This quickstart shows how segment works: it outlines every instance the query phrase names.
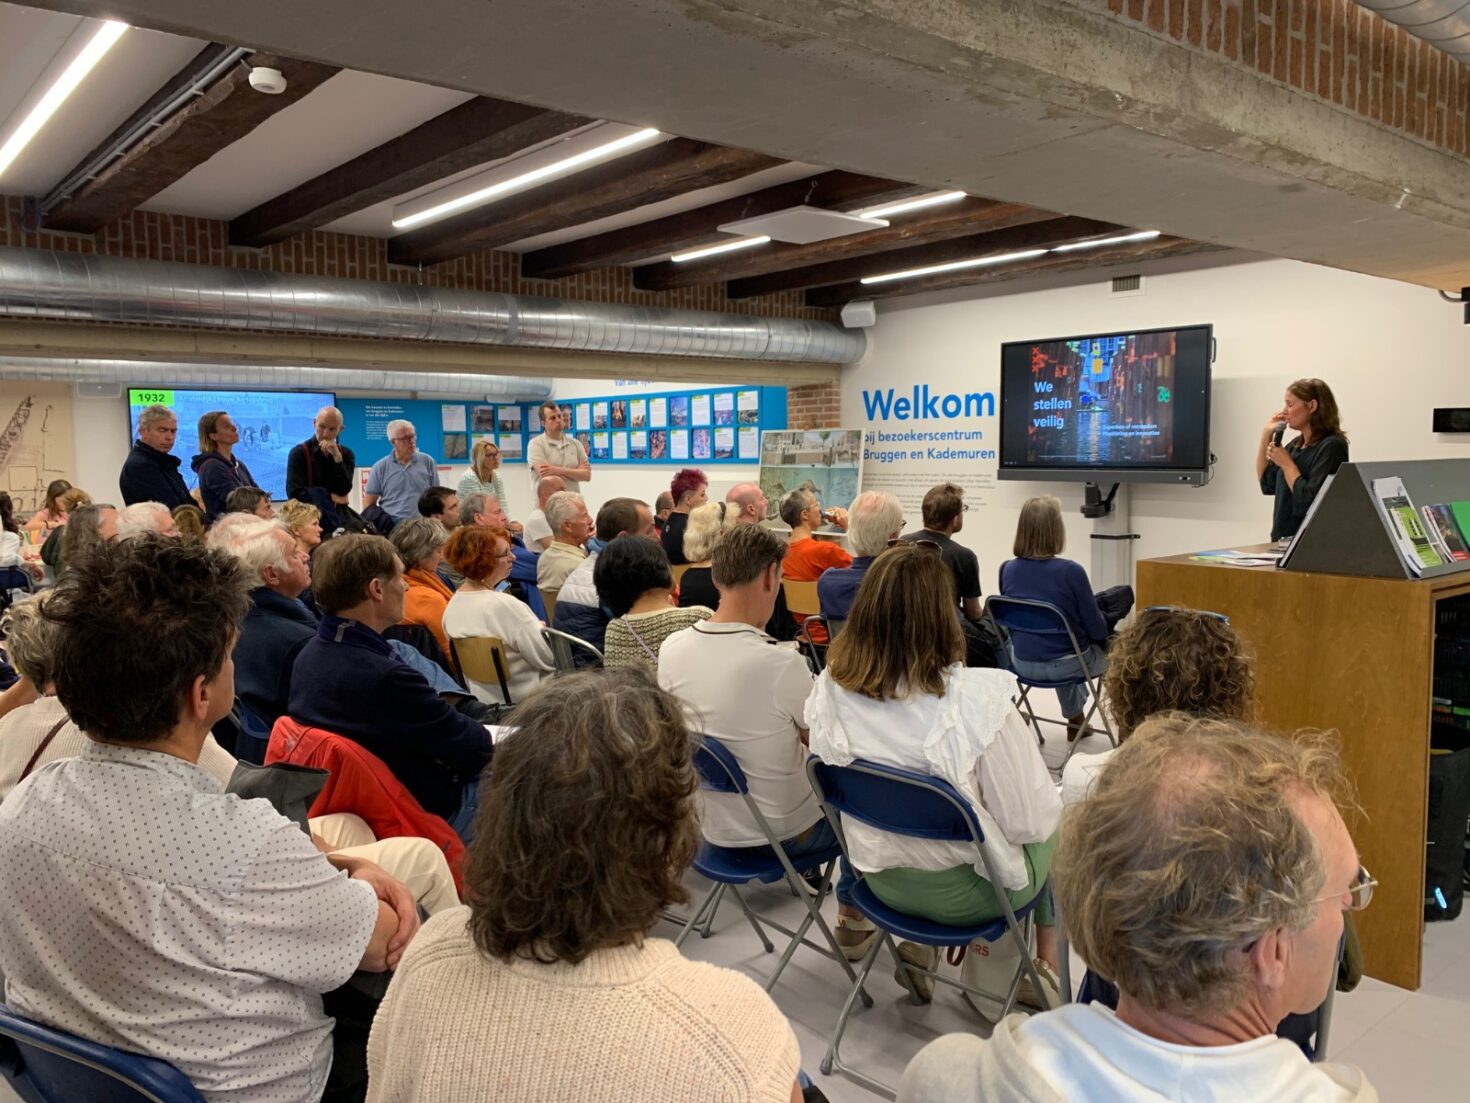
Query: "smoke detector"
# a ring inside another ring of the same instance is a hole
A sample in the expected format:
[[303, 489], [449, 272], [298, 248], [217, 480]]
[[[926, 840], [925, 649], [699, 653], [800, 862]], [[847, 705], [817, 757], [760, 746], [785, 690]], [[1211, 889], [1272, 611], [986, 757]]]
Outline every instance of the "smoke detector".
[[249, 73], [249, 83], [253, 89], [263, 94], [272, 95], [278, 95], [286, 91], [288, 81], [279, 69], [263, 66], [251, 66]]

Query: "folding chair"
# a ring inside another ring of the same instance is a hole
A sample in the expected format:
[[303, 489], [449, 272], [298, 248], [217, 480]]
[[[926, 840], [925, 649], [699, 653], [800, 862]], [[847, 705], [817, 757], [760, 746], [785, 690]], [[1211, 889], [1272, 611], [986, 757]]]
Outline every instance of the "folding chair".
[[[680, 947], [693, 929], [701, 926], [705, 938], [717, 907], [726, 892], [734, 896], [768, 954], [775, 949], [764, 928], [769, 927], [790, 939], [764, 988], [771, 991], [799, 944], [839, 962], [851, 981], [857, 977], [819, 910], [831, 887], [840, 850], [837, 846], [800, 859], [823, 867], [823, 875], [815, 899], [810, 893], [749, 791], [746, 775], [731, 751], [715, 738], [703, 735], [693, 749], [693, 760], [704, 791], [740, 796], [771, 848], [722, 847], [702, 839], [692, 867], [715, 884], [685, 922], [674, 943]], [[769, 884], [784, 880], [806, 907], [806, 915], [795, 931], [768, 918], [757, 919], [737, 887], [753, 881]], [[827, 944], [825, 948], [806, 939], [806, 933], [815, 922]], [[864, 992], [865, 1003], [872, 1003]]]
[[[846, 766], [832, 766], [812, 757], [807, 762], [808, 777], [849, 861], [851, 857], [841, 820], [844, 816], [893, 835], [972, 844], [978, 848], [990, 883], [1001, 886], [984, 833], [969, 802], [948, 783], [939, 778], [860, 760]], [[835, 1069], [879, 1094], [894, 1098], [894, 1089], [845, 1065], [840, 1056], [840, 1044], [857, 997], [883, 947], [887, 947], [915, 1002], [920, 1000], [911, 975], [920, 972], [948, 985], [989, 997], [956, 979], [903, 962], [891, 937], [895, 934], [918, 943], [938, 947], [968, 946], [978, 938], [993, 942], [1009, 933], [1020, 950], [1020, 961], [1008, 989], [997, 1021], [1005, 1018], [1015, 1004], [1023, 976], [1029, 976], [1035, 992], [1045, 1001], [1044, 991], [1032, 959], [1029, 938], [1034, 909], [1048, 890], [1044, 884], [1030, 902], [1013, 909], [1003, 890], [996, 893], [1004, 915], [974, 926], [948, 926], [901, 912], [882, 902], [859, 876], [852, 901], [881, 931], [861, 964], [854, 986], [844, 1003], [820, 1071], [828, 1075]]]
[[450, 640], [454, 661], [467, 679], [483, 683], [498, 682], [505, 704], [513, 704], [508, 682], [508, 662], [503, 641], [498, 637], [483, 636], [454, 638]]
[[675, 589], [679, 588], [683, 575], [690, 568], [691, 564], [686, 563], [682, 564], [671, 565], [671, 571]]
[[93, 1103], [203, 1103], [203, 1098], [182, 1073], [164, 1061], [112, 1048], [27, 1020], [0, 1003], [0, 1072], [26, 1103], [72, 1103], [81, 1099]]
[[581, 669], [577, 667], [574, 658], [574, 651], [579, 649], [592, 655], [592, 667], [599, 667], [603, 665], [604, 656], [602, 652], [592, 644], [569, 633], [554, 628], [542, 627], [541, 634], [552, 651], [557, 673], [570, 672]]
[[796, 637], [800, 646], [811, 658], [817, 672], [823, 668], [826, 644], [818, 643], [812, 639], [808, 630], [809, 621], [820, 618], [820, 602], [815, 581], [799, 581], [784, 579], [782, 585], [788, 611], [801, 621]]
[[544, 620], [547, 625], [553, 623], [556, 604], [560, 589], [550, 589], [538, 588], [538, 592], [544, 606], [545, 612]]
[[819, 615], [817, 618], [826, 630], [829, 644], [834, 641], [845, 625], [846, 618], [841, 618]]
[[[1059, 680], [1039, 680], [1015, 673], [1022, 690], [1018, 706], [1022, 708], [1041, 746], [1045, 743], [1039, 724], [1041, 720], [1065, 726], [1067, 720], [1037, 716], [1029, 701], [1029, 691], [1033, 688], [1056, 689], [1085, 685], [1090, 692], [1091, 702], [1082, 719], [1082, 731], [1086, 730], [1095, 714], [1114, 748], [1119, 742], [1102, 707], [1102, 672], [1089, 669], [1084, 650], [1065, 615], [1054, 604], [1026, 599], [991, 596], [986, 598], [984, 610], [1002, 631], [1010, 658], [1014, 660], [1013, 636], [1018, 634], [1047, 639], [1066, 639], [1083, 672], [1077, 677]], [[1063, 769], [1082, 741], [1080, 737], [1071, 743], [1058, 771]]]

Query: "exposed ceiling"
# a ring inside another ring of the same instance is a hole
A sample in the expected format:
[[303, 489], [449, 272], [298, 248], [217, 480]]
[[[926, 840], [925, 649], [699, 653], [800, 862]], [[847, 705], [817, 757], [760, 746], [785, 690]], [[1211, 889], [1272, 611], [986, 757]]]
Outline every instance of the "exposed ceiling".
[[[636, 132], [650, 120], [617, 123], [279, 55], [252, 54], [215, 72], [226, 47], [198, 39], [135, 29], [129, 30], [0, 179], [0, 193], [38, 197], [45, 226], [92, 233], [136, 208], [229, 221], [232, 244], [260, 247], [314, 229], [390, 239], [389, 258], [401, 264], [434, 264], [490, 248], [522, 254], [523, 275], [548, 281], [611, 266], [636, 267], [636, 286], [654, 290], [729, 282], [732, 297], [804, 289], [813, 306], [1005, 278], [1011, 273], [1090, 264], [1092, 254], [1028, 256], [1015, 264], [931, 268], [1125, 233], [1132, 227], [976, 197], [890, 217], [888, 226], [805, 245], [770, 243], [684, 264], [669, 261], [679, 251], [737, 240], [718, 226], [803, 205], [848, 213], [931, 193], [933, 188], [671, 135], [624, 155], [424, 224], [395, 230], [393, 219], [462, 192], [493, 185]], [[0, 3], [0, 141], [4, 140], [97, 25], [71, 15]], [[60, 195], [55, 190], [162, 101], [206, 72], [211, 78], [140, 141], [126, 143], [99, 176]], [[1116, 263], [1209, 248], [1196, 242], [1162, 237], [1099, 250], [1096, 259]], [[290, 79], [284, 96], [265, 96], [248, 86], [246, 60], [281, 68]], [[863, 277], [919, 267], [923, 275], [864, 286]]]

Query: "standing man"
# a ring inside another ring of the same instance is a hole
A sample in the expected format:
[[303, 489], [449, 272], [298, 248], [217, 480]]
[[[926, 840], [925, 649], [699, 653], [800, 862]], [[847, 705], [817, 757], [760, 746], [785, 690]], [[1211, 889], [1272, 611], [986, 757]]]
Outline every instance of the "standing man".
[[138, 421], [138, 436], [124, 464], [119, 477], [119, 486], [125, 505], [151, 501], [161, 503], [170, 509], [194, 502], [179, 472], [181, 460], [170, 453], [176, 441], [178, 425], [176, 416], [170, 408], [162, 405], [150, 405], [141, 412]]
[[416, 449], [416, 430], [411, 422], [397, 418], [387, 425], [387, 437], [394, 451], [375, 463], [371, 469], [363, 497], [365, 509], [376, 505], [396, 522], [418, 515], [417, 507], [420, 496], [438, 481], [435, 459]]
[[293, 447], [288, 455], [286, 475], [286, 494], [288, 498], [305, 501], [310, 499], [305, 490], [309, 487], [321, 487], [329, 494], [333, 504], [346, 505], [349, 500], [355, 468], [355, 457], [351, 449], [339, 442], [344, 423], [342, 414], [336, 407], [328, 406], [319, 410], [314, 419], [314, 435], [306, 441]]
[[555, 401], [547, 401], [538, 409], [544, 432], [530, 441], [527, 451], [527, 460], [531, 473], [533, 494], [540, 479], [550, 476], [558, 476], [565, 480], [565, 490], [574, 493], [580, 492], [582, 482], [590, 480], [592, 472], [586, 451], [575, 438], [565, 433], [565, 415]]

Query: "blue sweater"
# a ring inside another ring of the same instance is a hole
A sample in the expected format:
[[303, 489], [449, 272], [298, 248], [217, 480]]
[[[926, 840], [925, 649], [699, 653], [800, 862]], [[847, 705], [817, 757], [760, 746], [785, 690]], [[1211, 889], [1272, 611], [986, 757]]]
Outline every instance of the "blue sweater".
[[[1081, 646], [1085, 649], [1089, 643], [1104, 643], [1109, 635], [1107, 625], [1099, 609], [1085, 571], [1079, 563], [1063, 558], [1035, 559], [1018, 558], [1007, 561], [1000, 567], [1000, 591], [1003, 596], [1047, 602], [1058, 607], [1068, 620]], [[1015, 635], [1013, 645], [1016, 656], [1024, 661], [1043, 662], [1071, 655], [1070, 645], [1064, 636], [1047, 636]]]
[[460, 808], [464, 784], [475, 780], [490, 760], [493, 747], [485, 727], [447, 704], [420, 674], [398, 658], [387, 640], [364, 624], [325, 614], [314, 637], [302, 648], [293, 668], [288, 713], [294, 720], [350, 738], [378, 756], [428, 811], [449, 818]]
[[316, 635], [318, 620], [299, 600], [285, 597], [264, 587], [258, 587], [251, 592], [252, 606], [243, 621], [233, 655], [237, 696], [270, 729], [279, 717], [287, 712], [294, 661], [306, 643]]

